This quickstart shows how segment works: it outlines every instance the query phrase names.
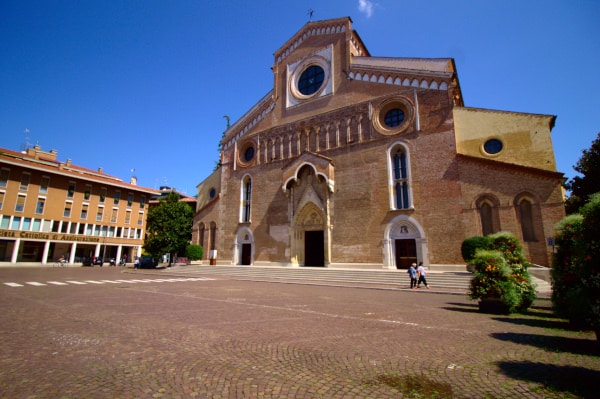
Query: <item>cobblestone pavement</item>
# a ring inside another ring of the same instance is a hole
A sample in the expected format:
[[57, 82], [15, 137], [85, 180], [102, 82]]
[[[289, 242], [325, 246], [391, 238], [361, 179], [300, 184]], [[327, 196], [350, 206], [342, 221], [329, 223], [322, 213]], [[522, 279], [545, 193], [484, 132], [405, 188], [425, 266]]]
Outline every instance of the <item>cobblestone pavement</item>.
[[[596, 387], [600, 377], [600, 357], [593, 333], [566, 330], [566, 322], [553, 318], [547, 298], [538, 300], [527, 315], [499, 316], [479, 313], [476, 304], [463, 295], [418, 291], [232, 280], [224, 276], [193, 281], [158, 281], [157, 275], [115, 267], [96, 268], [0, 268], [0, 398], [454, 398], [597, 398]], [[4, 283], [43, 282], [96, 281], [104, 283], [11, 286]]]

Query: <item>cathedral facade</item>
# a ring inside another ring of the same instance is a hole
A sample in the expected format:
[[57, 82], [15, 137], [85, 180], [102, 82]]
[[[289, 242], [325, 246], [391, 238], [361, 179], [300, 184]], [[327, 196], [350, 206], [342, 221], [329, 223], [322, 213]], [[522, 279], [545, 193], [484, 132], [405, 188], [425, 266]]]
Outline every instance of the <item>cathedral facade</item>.
[[403, 269], [420, 260], [433, 270], [438, 266], [464, 264], [460, 250], [464, 238], [507, 230], [521, 239], [530, 262], [548, 266], [551, 262], [553, 227], [564, 215], [562, 173], [557, 173], [551, 137], [555, 116], [464, 107], [454, 59], [389, 58], [371, 56], [348, 17], [308, 23], [274, 53], [273, 88], [226, 131], [222, 142], [221, 167], [198, 185], [198, 201], [193, 227], [193, 243], [203, 245], [207, 257], [220, 264], [349, 267]]

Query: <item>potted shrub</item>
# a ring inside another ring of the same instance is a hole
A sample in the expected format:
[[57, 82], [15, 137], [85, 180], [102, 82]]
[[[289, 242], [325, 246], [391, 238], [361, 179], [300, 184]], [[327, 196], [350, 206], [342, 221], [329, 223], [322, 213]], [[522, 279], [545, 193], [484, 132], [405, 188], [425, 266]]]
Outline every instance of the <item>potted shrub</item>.
[[506, 314], [514, 312], [518, 303], [516, 291], [510, 282], [511, 270], [506, 260], [499, 251], [484, 250], [479, 249], [471, 260], [470, 265], [472, 265], [474, 272], [474, 276], [470, 282], [469, 293], [469, 297], [474, 300], [478, 300], [480, 311], [488, 313], [497, 313]]
[[505, 313], [522, 312], [528, 309], [536, 298], [535, 287], [527, 270], [529, 264], [524, 257], [521, 244], [516, 237], [509, 233], [502, 232], [488, 236], [489, 244], [487, 249], [476, 249], [475, 254], [469, 262], [469, 267], [474, 271], [474, 276], [470, 283], [469, 298], [479, 300], [480, 311], [495, 313]]

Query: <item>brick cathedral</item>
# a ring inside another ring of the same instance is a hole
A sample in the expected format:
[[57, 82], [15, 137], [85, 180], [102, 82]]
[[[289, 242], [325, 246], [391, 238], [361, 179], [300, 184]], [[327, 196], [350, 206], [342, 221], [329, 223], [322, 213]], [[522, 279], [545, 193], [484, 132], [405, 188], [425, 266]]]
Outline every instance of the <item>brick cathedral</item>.
[[452, 58], [423, 59], [372, 56], [353, 27], [350, 17], [307, 23], [274, 53], [273, 88], [226, 131], [222, 142], [221, 167], [198, 185], [198, 203], [193, 226], [193, 243], [205, 247], [205, 256], [223, 264], [346, 267], [402, 269], [422, 260], [431, 270], [444, 265], [464, 264], [459, 250], [463, 239], [507, 230], [520, 238], [531, 263], [549, 266], [553, 249], [548, 244], [555, 224], [564, 216], [562, 174], [557, 172], [551, 137], [555, 116], [465, 107], [455, 64]]

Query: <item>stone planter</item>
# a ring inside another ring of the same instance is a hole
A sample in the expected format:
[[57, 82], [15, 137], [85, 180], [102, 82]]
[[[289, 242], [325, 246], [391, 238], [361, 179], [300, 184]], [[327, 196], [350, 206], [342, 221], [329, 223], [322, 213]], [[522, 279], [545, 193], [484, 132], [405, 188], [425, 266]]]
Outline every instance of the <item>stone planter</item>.
[[507, 305], [505, 305], [499, 297], [488, 297], [480, 299], [479, 304], [479, 311], [483, 313], [498, 314], [510, 314], [509, 309]]

